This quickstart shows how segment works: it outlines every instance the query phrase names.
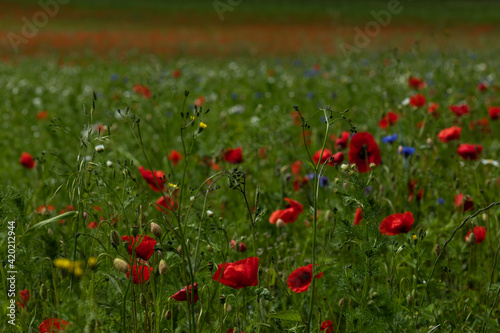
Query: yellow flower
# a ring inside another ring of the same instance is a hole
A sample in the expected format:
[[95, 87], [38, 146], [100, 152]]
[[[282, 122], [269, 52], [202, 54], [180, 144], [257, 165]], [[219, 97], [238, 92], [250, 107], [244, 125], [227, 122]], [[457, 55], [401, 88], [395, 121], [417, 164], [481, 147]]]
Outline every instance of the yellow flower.
[[417, 237], [414, 233], [412, 237], [413, 237], [413, 240], [417, 240]]
[[60, 258], [61, 259], [55, 259], [53, 262], [54, 266], [55, 266], [58, 268], [64, 269], [68, 270], [73, 267], [73, 263], [68, 259], [64, 259]]
[[87, 264], [90, 268], [94, 268], [97, 264], [97, 258], [95, 257], [89, 257]]
[[168, 183], [169, 187], [172, 187], [174, 189], [178, 187], [176, 184], [169, 183], [169, 185]]
[[200, 123], [199, 128], [202, 130], [206, 128], [207, 126], [205, 123], [201, 122]]

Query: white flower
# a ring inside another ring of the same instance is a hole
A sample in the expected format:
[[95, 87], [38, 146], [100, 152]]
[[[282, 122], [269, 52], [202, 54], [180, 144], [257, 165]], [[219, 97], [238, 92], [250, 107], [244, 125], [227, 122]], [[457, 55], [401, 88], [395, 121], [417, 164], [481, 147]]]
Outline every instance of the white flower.
[[498, 161], [490, 159], [481, 159], [481, 163], [484, 165], [492, 165], [496, 167], [499, 167], [500, 163]]
[[341, 165], [341, 169], [342, 171], [346, 171], [349, 167], [349, 165], [348, 165], [344, 163], [344, 164]]
[[113, 166], [113, 162], [109, 160], [106, 162], [107, 167], [112, 167]]
[[212, 217], [214, 214], [211, 210], [207, 210], [207, 211], [206, 213], [208, 217]]
[[100, 153], [104, 151], [105, 150], [104, 145], [98, 145], [95, 147], [95, 151], [98, 153]]
[[410, 98], [408, 98], [404, 99], [401, 103], [401, 105], [406, 106], [407, 104], [408, 106], [410, 102]]

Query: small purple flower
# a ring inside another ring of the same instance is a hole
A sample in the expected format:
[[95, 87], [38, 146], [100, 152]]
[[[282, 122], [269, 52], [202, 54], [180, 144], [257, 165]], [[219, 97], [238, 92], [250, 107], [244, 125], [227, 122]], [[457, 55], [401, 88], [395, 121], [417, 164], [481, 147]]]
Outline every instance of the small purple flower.
[[438, 198], [438, 203], [441, 205], [445, 203], [443, 202], [445, 202], [443, 198]]

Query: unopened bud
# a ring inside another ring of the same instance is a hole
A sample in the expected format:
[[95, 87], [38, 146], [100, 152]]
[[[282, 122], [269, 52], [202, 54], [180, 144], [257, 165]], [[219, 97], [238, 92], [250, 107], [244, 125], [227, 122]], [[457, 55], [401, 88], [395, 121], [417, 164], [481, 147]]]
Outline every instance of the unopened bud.
[[158, 268], [158, 271], [160, 275], [164, 275], [166, 272], [168, 267], [166, 262], [163, 258], [162, 260], [160, 260]]
[[488, 215], [485, 213], [483, 213], [482, 216], [482, 220], [486, 222], [488, 219]]
[[123, 273], [128, 273], [130, 269], [128, 264], [123, 260], [118, 258], [115, 258], [113, 262], [115, 269]]
[[208, 268], [210, 272], [212, 272], [214, 268], [214, 264], [211, 260], [208, 264]]
[[225, 304], [226, 297], [224, 297], [226, 296], [222, 294], [221, 296], [220, 294], [219, 300], [221, 304]]
[[151, 231], [156, 238], [160, 239], [162, 235], [162, 231], [161, 227], [157, 224], [153, 222], [152, 222], [150, 226], [151, 227]]
[[45, 284], [41, 284], [40, 289], [40, 296], [42, 300], [46, 300], [47, 296], [47, 286], [46, 288]]
[[278, 229], [282, 229], [283, 228], [285, 224], [283, 220], [282, 219], [278, 219], [276, 222], [276, 225]]
[[164, 316], [166, 320], [170, 320], [172, 316], [171, 312], [172, 311], [168, 310], [166, 311]]
[[434, 248], [434, 251], [437, 257], [438, 255], [439, 257], [441, 249], [439, 244], [436, 244]]
[[115, 247], [115, 248], [119, 246], [122, 242], [121, 238], [119, 234], [116, 230], [112, 230], [110, 233], [111, 244]]
[[226, 303], [225, 305], [224, 303], [224, 308], [225, 312], [228, 312], [229, 313], [232, 309], [231, 305]]
[[372, 162], [372, 163], [369, 164], [370, 169], [372, 169], [373, 170], [376, 166], [376, 164]]
[[339, 307], [342, 307], [344, 303], [344, 298], [341, 298], [338, 303]]

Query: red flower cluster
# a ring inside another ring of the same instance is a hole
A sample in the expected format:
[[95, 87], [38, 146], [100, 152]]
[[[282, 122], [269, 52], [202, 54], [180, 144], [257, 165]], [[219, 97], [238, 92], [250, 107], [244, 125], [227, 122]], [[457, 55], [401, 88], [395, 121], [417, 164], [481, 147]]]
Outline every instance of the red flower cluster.
[[457, 149], [457, 154], [461, 156], [463, 159], [468, 160], [477, 160], [479, 155], [482, 151], [482, 149], [483, 149], [481, 145], [469, 144], [461, 144]]
[[334, 332], [333, 327], [333, 322], [330, 320], [326, 320], [328, 321], [323, 321], [320, 327], [320, 332], [326, 331], [324, 332], [326, 333], [332, 333]]
[[483, 118], [473, 121], [472, 120], [469, 124], [471, 130], [477, 130], [484, 133], [491, 133], [491, 130], [488, 118]]
[[34, 159], [31, 154], [24, 152], [23, 151], [19, 160], [19, 163], [23, 166], [28, 169], [32, 169], [35, 167], [36, 163]]
[[212, 277], [212, 279], [233, 288], [238, 289], [251, 286], [256, 286], [258, 283], [258, 273], [259, 257], [250, 257], [245, 259], [237, 261], [233, 263], [227, 263], [219, 264], [217, 270]]
[[224, 158], [228, 163], [235, 164], [239, 164], [243, 162], [242, 153], [242, 149], [243, 148], [239, 147], [235, 149], [228, 149], [224, 154]]
[[[312, 281], [312, 264], [297, 268], [291, 273], [287, 279], [287, 285], [293, 292], [297, 293], [301, 293], [307, 291]], [[316, 275], [315, 278], [318, 279], [322, 277], [323, 273], [321, 272]]]
[[411, 230], [414, 220], [413, 216], [411, 212], [405, 212], [405, 214], [399, 213], [393, 214], [387, 217], [380, 223], [379, 228], [380, 232], [385, 235], [391, 236], [396, 235], [402, 233], [406, 233]]
[[379, 122], [379, 126], [380, 128], [385, 129], [389, 126], [391, 126], [395, 124], [399, 118], [397, 114], [395, 112], [391, 111], [389, 111]]
[[458, 140], [460, 137], [460, 133], [461, 135], [462, 128], [456, 126], [452, 126], [452, 127], [441, 130], [438, 134], [438, 139], [442, 142], [446, 143], [452, 140]]
[[349, 162], [356, 165], [359, 172], [362, 173], [370, 171], [369, 164], [374, 163], [377, 167], [381, 162], [380, 151], [378, 146], [373, 137], [370, 133], [366, 132], [359, 132], [352, 137], [348, 154]]
[[164, 172], [160, 170], [153, 170], [153, 172], [150, 171], [141, 166], [138, 167], [138, 168], [141, 174], [141, 175], [148, 184], [152, 190], [156, 192], [163, 191], [165, 187], [164, 185], [167, 181], [167, 179]]
[[328, 163], [328, 165], [335, 166], [333, 165], [338, 165], [343, 162], [344, 156], [343, 152], [338, 152], [334, 154], [328, 149], [324, 149], [322, 156], [320, 161], [321, 150], [319, 150], [314, 154], [312, 158], [314, 162], [317, 165], [319, 161], [322, 164], [329, 159], [332, 159]]
[[274, 224], [280, 219], [286, 224], [295, 222], [300, 214], [303, 212], [303, 206], [299, 202], [285, 197], [285, 201], [289, 202], [290, 206], [286, 209], [274, 211], [271, 215], [269, 219], [270, 223]]
[[39, 332], [42, 333], [50, 333], [54, 332], [59, 331], [59, 332], [64, 331], [72, 324], [64, 320], [56, 318], [48, 318], [43, 321], [39, 326]]
[[469, 107], [466, 103], [458, 105], [453, 105], [449, 106], [450, 111], [452, 112], [459, 117], [469, 113]]
[[128, 250], [127, 248], [129, 254], [132, 255], [134, 248], [137, 257], [144, 260], [148, 260], [154, 252], [154, 248], [156, 244], [156, 240], [146, 235], [138, 235], [134, 238], [133, 236], [122, 236], [121, 239], [125, 242], [129, 243]]
[[473, 233], [475, 237], [475, 243], [478, 244], [484, 241], [486, 236], [486, 231], [485, 227], [479, 226], [475, 226], [472, 231], [470, 229], [465, 237], [465, 241], [469, 243], [469, 238], [472, 232], [474, 232]]

